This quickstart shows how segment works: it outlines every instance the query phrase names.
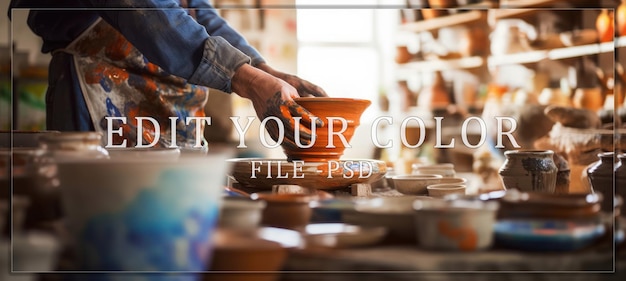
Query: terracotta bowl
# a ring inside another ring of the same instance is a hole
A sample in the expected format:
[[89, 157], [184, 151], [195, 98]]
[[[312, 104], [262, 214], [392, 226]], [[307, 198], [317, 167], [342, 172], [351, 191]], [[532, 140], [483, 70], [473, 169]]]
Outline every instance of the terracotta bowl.
[[[350, 142], [355, 130], [360, 125], [360, 117], [365, 110], [371, 103], [371, 101], [362, 99], [341, 98], [319, 97], [312, 98], [308, 97], [294, 99], [300, 105], [319, 118], [324, 122], [324, 126], [316, 128], [314, 145], [309, 148], [300, 148], [292, 149], [284, 147], [284, 151], [287, 156], [288, 160], [323, 161], [340, 159], [346, 147], [339, 135], [333, 135], [332, 140], [334, 147], [327, 147], [329, 144], [329, 126], [331, 122], [327, 121], [329, 117], [336, 117], [343, 118], [346, 122], [347, 128], [342, 134], [345, 138], [346, 142]], [[331, 129], [335, 132], [339, 132], [343, 125], [341, 120], [333, 120]]]
[[242, 232], [231, 229], [218, 229], [213, 240], [214, 246], [213, 257], [210, 267], [210, 271], [219, 271], [219, 273], [212, 273], [204, 274], [202, 280], [206, 281], [213, 280], [225, 281], [226, 280], [240, 280], [269, 281], [278, 280], [279, 275], [277, 271], [281, 270], [287, 255], [287, 249], [277, 242], [264, 239], [253, 232]]

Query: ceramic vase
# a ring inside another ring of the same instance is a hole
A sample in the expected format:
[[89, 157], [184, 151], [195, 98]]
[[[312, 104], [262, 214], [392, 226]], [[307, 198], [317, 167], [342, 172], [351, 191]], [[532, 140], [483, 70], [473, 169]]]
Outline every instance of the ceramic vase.
[[523, 191], [531, 191], [551, 193], [555, 193], [558, 169], [554, 162], [553, 157], [554, 152], [550, 150], [511, 150], [505, 152], [506, 159], [499, 171], [501, 178], [506, 189], [517, 189]]
[[604, 199], [601, 205], [601, 210], [605, 212], [612, 212], [613, 208], [613, 197], [614, 192], [613, 190], [614, 178], [615, 156], [613, 152], [604, 152], [598, 154], [599, 160], [589, 165], [586, 171], [590, 185], [594, 193], [601, 193]]

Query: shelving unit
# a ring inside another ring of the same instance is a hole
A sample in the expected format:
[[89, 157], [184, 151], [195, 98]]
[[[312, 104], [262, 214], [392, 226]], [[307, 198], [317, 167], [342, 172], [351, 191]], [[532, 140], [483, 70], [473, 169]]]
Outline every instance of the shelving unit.
[[[482, 114], [481, 90], [493, 85], [515, 89], [537, 91], [529, 95], [537, 94], [544, 88], [549, 86], [558, 77], [565, 77], [574, 65], [593, 60], [595, 67], [606, 69], [608, 65], [606, 61], [616, 49], [626, 48], [626, 36], [615, 38], [615, 42], [597, 43], [589, 43], [595, 41], [594, 11], [584, 12], [578, 13], [572, 11], [572, 18], [556, 12], [556, 16], [562, 20], [581, 25], [577, 26], [564, 25], [552, 26], [555, 32], [569, 32], [571, 36], [571, 46], [563, 47], [567, 42], [558, 42], [560, 37], [548, 30], [546, 34], [553, 37], [543, 37], [543, 41], [537, 41], [532, 51], [502, 55], [488, 55], [490, 46], [490, 39], [468, 33], [469, 40], [487, 40], [472, 46], [471, 52], [475, 54], [480, 53], [486, 55], [445, 59], [432, 59], [439, 50], [430, 45], [420, 50], [426, 50], [421, 56], [422, 60], [396, 64], [396, 80], [412, 85], [413, 96], [407, 95], [406, 89], [398, 91], [398, 96], [389, 99], [396, 104], [391, 107], [402, 108], [402, 104], [409, 98], [418, 97], [418, 108], [410, 108], [408, 112], [398, 112], [398, 114], [429, 114], [428, 108], [420, 108], [423, 96], [426, 102], [435, 89], [441, 92], [441, 87], [437, 88], [430, 83], [443, 84], [429, 81], [434, 77], [444, 77], [447, 90], [459, 108], [478, 115]], [[566, 6], [581, 4], [583, 0], [562, 1], [558, 0], [501, 0], [493, 4], [485, 1], [472, 5], [456, 7], [458, 13], [420, 21], [400, 24], [398, 28], [399, 34], [414, 36], [419, 33], [420, 40], [431, 37], [421, 33], [431, 32], [434, 40], [439, 40], [440, 30], [451, 27], [466, 26], [470, 32], [483, 27], [482, 31], [488, 33], [501, 21], [507, 19], [520, 19], [534, 25], [539, 30], [539, 23], [544, 19], [539, 15], [545, 10], [567, 10]], [[516, 71], [528, 76], [517, 78], [508, 74]], [[542, 63], [548, 61], [561, 61], [561, 66]], [[595, 79], [595, 76], [575, 81], [581, 83]], [[538, 81], [531, 80], [533, 70]], [[453, 41], [447, 41], [441, 45], [456, 43]], [[571, 60], [583, 56], [585, 60]], [[468, 53], [468, 49], [462, 49], [461, 53]], [[546, 70], [553, 66], [556, 66], [555, 70]], [[400, 152], [400, 158], [408, 157]], [[522, 65], [522, 68], [508, 65]], [[472, 45], [478, 41], [469, 41]], [[522, 71], [524, 66], [528, 72]], [[468, 94], [476, 96], [468, 98]]]
[[619, 48], [626, 47], [626, 36], [623, 36], [616, 39], [615, 42], [609, 42], [583, 45], [545, 50], [540, 50], [528, 52], [497, 56], [493, 56], [488, 59], [489, 66], [493, 66], [515, 64], [523, 64], [536, 63], [544, 59], [557, 60], [593, 55], [597, 54], [614, 52], [614, 48]]
[[403, 72], [408, 72], [415, 73], [415, 71], [422, 72], [431, 72], [448, 70], [457, 69], [468, 69], [480, 67], [484, 65], [486, 60], [482, 57], [478, 56], [473, 56], [471, 57], [465, 57], [457, 59], [435, 60], [431, 60], [410, 62], [403, 64], [398, 65], [398, 71]]

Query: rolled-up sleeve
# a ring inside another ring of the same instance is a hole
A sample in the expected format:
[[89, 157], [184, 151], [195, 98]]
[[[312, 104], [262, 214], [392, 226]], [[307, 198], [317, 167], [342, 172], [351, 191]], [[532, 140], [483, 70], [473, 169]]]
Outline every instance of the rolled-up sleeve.
[[188, 81], [193, 84], [206, 85], [214, 85], [215, 88], [228, 93], [231, 93], [231, 79], [234, 75], [235, 70], [242, 65], [246, 63], [250, 63], [250, 58], [245, 54], [231, 45], [223, 37], [212, 36], [206, 40], [202, 59], [195, 71]]

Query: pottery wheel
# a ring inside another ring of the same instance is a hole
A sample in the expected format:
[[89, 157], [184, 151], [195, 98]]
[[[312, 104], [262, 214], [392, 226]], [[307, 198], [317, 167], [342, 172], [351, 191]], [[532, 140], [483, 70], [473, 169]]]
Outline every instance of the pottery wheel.
[[316, 162], [298, 161], [291, 162], [283, 159], [245, 158], [229, 159], [228, 161], [232, 166], [230, 176], [234, 178], [238, 183], [246, 187], [264, 190], [271, 190], [272, 186], [277, 185], [297, 185], [308, 188], [327, 190], [334, 190], [349, 187], [350, 185], [364, 183], [371, 183], [382, 179], [386, 172], [386, 166], [385, 161], [364, 159], [344, 160], [333, 160]]

